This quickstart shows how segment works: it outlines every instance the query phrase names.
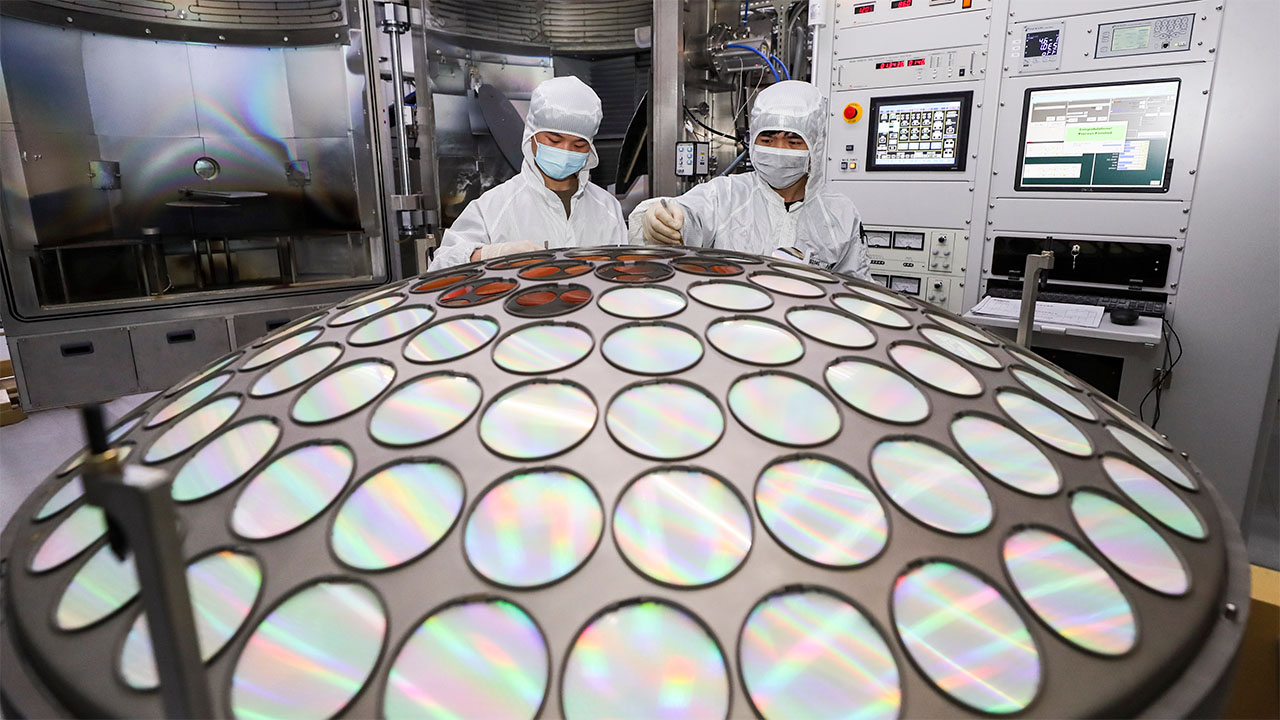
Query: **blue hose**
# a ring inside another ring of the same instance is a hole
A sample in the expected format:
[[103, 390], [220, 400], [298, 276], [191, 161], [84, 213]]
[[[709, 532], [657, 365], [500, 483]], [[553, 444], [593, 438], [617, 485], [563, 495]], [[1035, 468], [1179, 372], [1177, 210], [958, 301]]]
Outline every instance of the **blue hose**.
[[771, 67], [775, 62], [777, 67], [782, 69], [786, 80], [790, 80], [791, 78], [789, 71], [781, 59], [775, 56], [771, 55], [769, 57]]
[[734, 161], [723, 170], [714, 177], [721, 177], [726, 175], [734, 169], [748, 154], [748, 150], [743, 150], [735, 159]]
[[782, 79], [778, 74], [768, 56], [755, 48], [741, 44], [726, 44], [724, 48], [735, 48], [744, 49], [754, 53], [760, 57], [767, 65], [774, 78], [775, 82], [780, 82]]

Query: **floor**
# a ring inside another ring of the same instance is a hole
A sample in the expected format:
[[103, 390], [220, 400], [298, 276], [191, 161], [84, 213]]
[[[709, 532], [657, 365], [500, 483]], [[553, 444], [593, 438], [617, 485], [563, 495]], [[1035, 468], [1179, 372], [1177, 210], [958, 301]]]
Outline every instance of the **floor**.
[[[70, 407], [31, 412], [27, 419], [0, 429], [0, 527], [7, 525], [9, 519], [33, 489], [63, 462], [85, 445], [78, 412]], [[151, 397], [151, 392], [116, 399], [105, 404], [104, 411], [108, 426], [124, 416]]]

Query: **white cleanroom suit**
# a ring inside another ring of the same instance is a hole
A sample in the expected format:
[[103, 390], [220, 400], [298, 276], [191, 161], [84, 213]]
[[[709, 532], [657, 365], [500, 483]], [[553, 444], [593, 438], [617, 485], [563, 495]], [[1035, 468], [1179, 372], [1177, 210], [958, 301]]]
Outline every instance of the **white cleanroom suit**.
[[[776, 250], [794, 248], [811, 264], [870, 280], [869, 261], [865, 244], [861, 238], [861, 219], [851, 199], [830, 187], [826, 179], [826, 143], [827, 101], [812, 84], [786, 80], [759, 92], [750, 116], [751, 146], [754, 164], [758, 151], [754, 141], [759, 134], [773, 131], [794, 132], [803, 138], [808, 146], [809, 163], [804, 198], [787, 207], [780, 195], [756, 172], [714, 178], [667, 202], [683, 213], [683, 225], [678, 228], [685, 244], [769, 255]], [[655, 197], [640, 204], [629, 216], [631, 243], [652, 242], [644, 233], [645, 214], [650, 206], [663, 200]]]
[[[626, 240], [626, 227], [619, 202], [608, 192], [590, 182], [590, 170], [600, 164], [593, 140], [602, 119], [601, 99], [577, 77], [565, 76], [543, 81], [532, 94], [522, 139], [523, 163], [519, 174], [485, 193], [470, 203], [445, 234], [430, 264], [431, 270], [467, 263], [476, 249], [499, 243], [521, 243], [517, 246], [490, 249], [493, 255], [547, 248], [623, 244]], [[544, 131], [575, 135], [592, 143], [586, 165], [577, 173], [578, 187], [571, 198], [568, 218], [562, 201], [546, 184], [535, 160], [530, 141], [534, 134]]]

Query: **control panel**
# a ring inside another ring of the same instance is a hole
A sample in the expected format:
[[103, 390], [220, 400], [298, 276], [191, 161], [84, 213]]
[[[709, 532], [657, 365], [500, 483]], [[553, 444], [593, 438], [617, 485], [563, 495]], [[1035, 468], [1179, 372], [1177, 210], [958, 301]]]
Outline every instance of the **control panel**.
[[841, 28], [913, 19], [976, 10], [989, 9], [991, 0], [837, 0], [835, 7], [836, 28]]
[[959, 313], [963, 297], [964, 277], [969, 235], [964, 230], [898, 226], [865, 225], [864, 230], [873, 279], [887, 287]]
[[916, 298], [958, 314], [962, 313], [962, 305], [964, 281], [962, 277], [938, 275], [892, 274], [872, 272], [871, 277], [874, 283]]
[[1010, 57], [1020, 59], [1017, 72], [1024, 73], [1055, 71], [1061, 67], [1064, 26], [1063, 21], [1024, 24], [1021, 33], [1013, 36]]
[[676, 142], [676, 175], [687, 177], [708, 175], [709, 171], [710, 144], [705, 142]]
[[857, 170], [858, 166], [858, 157], [853, 153], [856, 153], [856, 145], [852, 143], [845, 143], [842, 154], [838, 148], [833, 148], [838, 155], [839, 165], [839, 171], [844, 172]]
[[1195, 13], [1139, 20], [1101, 24], [1098, 28], [1095, 57], [1101, 59], [1115, 57], [1186, 51], [1190, 49]]
[[975, 79], [984, 73], [983, 60], [985, 45], [969, 45], [963, 47], [915, 52], [902, 52], [849, 59], [838, 62], [833, 68], [834, 90], [851, 90], [872, 87], [886, 87], [962, 81]]

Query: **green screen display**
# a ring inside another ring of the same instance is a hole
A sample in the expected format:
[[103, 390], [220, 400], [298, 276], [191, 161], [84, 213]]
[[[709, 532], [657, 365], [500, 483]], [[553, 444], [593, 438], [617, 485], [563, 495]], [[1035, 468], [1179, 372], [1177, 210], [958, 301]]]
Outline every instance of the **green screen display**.
[[1167, 190], [1166, 171], [1178, 98], [1179, 80], [1157, 81], [1081, 87], [1062, 87], [1028, 91], [1016, 187], [1020, 190]]

